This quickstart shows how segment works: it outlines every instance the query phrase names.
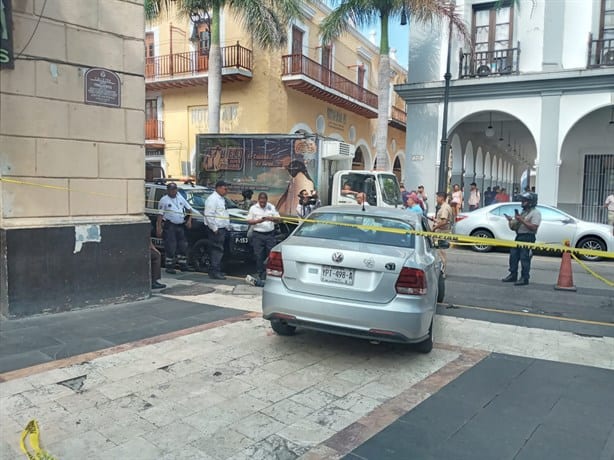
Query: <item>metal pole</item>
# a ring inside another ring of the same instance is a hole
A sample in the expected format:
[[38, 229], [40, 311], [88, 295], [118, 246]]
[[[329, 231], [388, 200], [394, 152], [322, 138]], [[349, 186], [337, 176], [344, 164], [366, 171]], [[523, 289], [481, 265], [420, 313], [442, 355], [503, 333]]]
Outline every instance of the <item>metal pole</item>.
[[[453, 25], [451, 17], [449, 20], [449, 32], [447, 52], [446, 72], [444, 76], [445, 81], [444, 94], [443, 119], [441, 141], [439, 178], [437, 191], [447, 192], [448, 186], [448, 153], [447, 149], [448, 141], [447, 127], [448, 117], [448, 109], [451, 73], [451, 57], [452, 37]], [[454, 2], [450, 7], [450, 13], [452, 13], [454, 9]]]

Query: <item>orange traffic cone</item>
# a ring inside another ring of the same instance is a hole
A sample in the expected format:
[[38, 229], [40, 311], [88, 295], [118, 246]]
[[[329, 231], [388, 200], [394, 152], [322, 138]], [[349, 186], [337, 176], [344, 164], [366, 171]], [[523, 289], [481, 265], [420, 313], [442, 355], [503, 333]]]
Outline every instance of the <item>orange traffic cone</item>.
[[[571, 253], [567, 252], [563, 252], [557, 284], [554, 287], [555, 290], [576, 291], [576, 288], [573, 283], [573, 275], [571, 263]], [[564, 245], [569, 246], [569, 242], [567, 240]]]

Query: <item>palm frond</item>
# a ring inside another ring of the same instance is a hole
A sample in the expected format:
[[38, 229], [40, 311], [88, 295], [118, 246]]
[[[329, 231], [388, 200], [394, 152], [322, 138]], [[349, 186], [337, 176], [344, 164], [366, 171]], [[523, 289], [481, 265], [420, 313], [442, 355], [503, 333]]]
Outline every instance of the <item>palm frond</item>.
[[323, 43], [330, 43], [347, 31], [352, 27], [359, 27], [368, 26], [376, 23], [380, 16], [380, 12], [378, 9], [375, 1], [363, 0], [350, 0], [341, 2], [320, 24], [320, 35]]

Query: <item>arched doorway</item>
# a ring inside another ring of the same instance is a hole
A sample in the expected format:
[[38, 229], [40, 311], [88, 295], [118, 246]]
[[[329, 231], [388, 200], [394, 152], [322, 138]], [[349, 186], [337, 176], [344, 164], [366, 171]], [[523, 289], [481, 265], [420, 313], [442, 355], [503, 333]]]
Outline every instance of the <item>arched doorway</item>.
[[395, 159], [393, 166], [393, 173], [396, 177], [398, 182], [401, 183], [402, 181], [402, 168], [400, 158], [397, 156]]
[[363, 170], [365, 169], [364, 162], [364, 157], [363, 152], [361, 147], [357, 147], [355, 151], [354, 157], [352, 163], [352, 170]]

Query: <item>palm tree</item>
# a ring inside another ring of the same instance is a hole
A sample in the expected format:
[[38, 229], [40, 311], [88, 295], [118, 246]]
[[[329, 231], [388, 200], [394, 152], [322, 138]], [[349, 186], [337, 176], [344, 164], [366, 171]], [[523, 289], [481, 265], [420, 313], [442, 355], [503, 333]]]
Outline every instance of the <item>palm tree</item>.
[[380, 54], [378, 76], [378, 112], [376, 134], [376, 158], [378, 169], [390, 170], [389, 159], [387, 153], [388, 113], [390, 101], [389, 91], [391, 80], [389, 50], [389, 38], [388, 29], [390, 20], [400, 18], [402, 12], [411, 16], [417, 21], [424, 22], [449, 18], [462, 36], [467, 36], [466, 26], [461, 17], [454, 12], [454, 8], [449, 1], [435, 0], [331, 0], [332, 5], [338, 5], [332, 12], [320, 25], [320, 33], [323, 43], [330, 43], [353, 26], [358, 27], [369, 26], [380, 22], [380, 41], [379, 48]]
[[301, 8], [303, 0], [144, 0], [146, 18], [150, 20], [159, 16], [162, 11], [168, 12], [175, 10], [181, 15], [186, 16], [195, 11], [206, 11], [210, 17], [210, 37], [208, 83], [208, 116], [210, 133], [220, 133], [220, 106], [222, 83], [222, 60], [220, 44], [220, 24], [221, 12], [225, 7], [234, 14], [236, 18], [251, 35], [255, 43], [264, 49], [274, 49], [283, 46], [287, 40], [287, 26], [291, 21], [302, 17]]

